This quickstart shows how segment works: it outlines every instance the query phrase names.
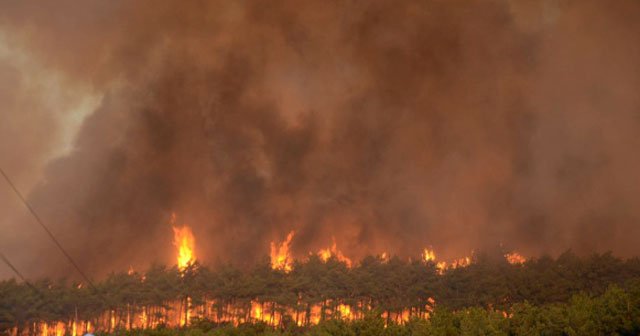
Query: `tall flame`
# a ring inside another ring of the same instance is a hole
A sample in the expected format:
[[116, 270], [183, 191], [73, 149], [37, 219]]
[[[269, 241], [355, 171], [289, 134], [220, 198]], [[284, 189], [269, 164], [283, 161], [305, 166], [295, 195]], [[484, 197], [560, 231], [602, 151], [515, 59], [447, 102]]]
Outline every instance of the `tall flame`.
[[288, 273], [292, 270], [292, 265], [293, 259], [290, 254], [290, 245], [294, 235], [294, 231], [291, 231], [287, 236], [286, 240], [279, 244], [274, 243], [276, 242], [271, 242], [270, 247], [270, 254], [271, 266], [273, 270], [278, 269]]
[[425, 262], [435, 262], [436, 258], [436, 256], [434, 250], [426, 248], [425, 248], [422, 255], [424, 263]]
[[177, 255], [177, 265], [180, 270], [184, 270], [187, 266], [195, 261], [194, 249], [195, 247], [195, 239], [193, 234], [191, 230], [188, 226], [176, 227], [176, 218], [175, 214], [172, 214], [172, 220], [171, 218], [174, 234], [174, 246], [176, 246], [178, 254]]
[[318, 253], [318, 255], [322, 261], [326, 262], [333, 256], [339, 261], [345, 264], [350, 269], [352, 265], [352, 260], [347, 257], [338, 249], [336, 244], [335, 237], [331, 237], [333, 242], [331, 248], [321, 249]]

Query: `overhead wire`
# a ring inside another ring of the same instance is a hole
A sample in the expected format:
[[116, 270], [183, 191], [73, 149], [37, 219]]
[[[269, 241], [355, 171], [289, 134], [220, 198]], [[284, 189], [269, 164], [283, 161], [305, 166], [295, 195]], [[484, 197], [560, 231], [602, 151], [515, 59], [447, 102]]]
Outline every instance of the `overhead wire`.
[[9, 260], [4, 254], [4, 253], [0, 252], [0, 257], [7, 266], [27, 285], [33, 289], [37, 292], [40, 293], [40, 291], [27, 280], [22, 274]]
[[[36, 221], [47, 234], [70, 263], [91, 288], [97, 293], [102, 296], [97, 288], [87, 275], [83, 271], [50, 230], [23, 196], [12, 181], [1, 167], [0, 169], [0, 173], [4, 178], [21, 201], [26, 207], [36, 220]], [[26, 280], [8, 260], [3, 254], [2, 256], [3, 261], [27, 284]]]
[[47, 305], [47, 296], [39, 289], [25, 278], [21, 272], [14, 266], [4, 253], [0, 252], [0, 257], [3, 261], [29, 288], [34, 291], [37, 296], [41, 299], [40, 303], [35, 306], [38, 308]]

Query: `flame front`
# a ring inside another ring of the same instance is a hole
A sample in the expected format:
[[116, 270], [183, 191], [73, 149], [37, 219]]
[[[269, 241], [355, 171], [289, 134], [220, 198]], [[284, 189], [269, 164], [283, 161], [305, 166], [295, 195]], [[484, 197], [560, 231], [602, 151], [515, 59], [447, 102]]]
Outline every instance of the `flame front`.
[[[298, 296], [298, 303], [294, 308], [274, 301], [253, 298], [248, 305], [205, 298], [203, 302], [198, 303], [189, 296], [176, 300], [164, 302], [162, 307], [154, 306], [144, 306], [138, 309], [132, 309], [128, 304], [126, 314], [115, 310], [106, 310], [95, 322], [95, 327], [110, 331], [121, 329], [128, 330], [156, 328], [161, 325], [177, 327], [187, 327], [193, 318], [210, 320], [216, 323], [229, 323], [235, 326], [249, 322], [261, 322], [272, 327], [282, 327], [283, 321], [290, 320], [300, 326], [315, 325], [326, 319], [336, 318], [348, 321], [362, 320], [372, 309], [371, 303], [364, 301], [345, 301], [338, 299], [330, 299], [303, 305], [302, 296]], [[174, 214], [172, 220], [174, 234], [174, 241], [178, 254], [177, 258], [179, 269], [183, 270], [195, 261], [194, 250], [195, 240], [190, 228], [186, 226], [177, 226]], [[91, 322], [79, 320], [77, 316], [74, 320], [59, 322], [40, 322], [33, 327], [39, 335], [60, 336], [69, 334], [79, 336], [94, 329]], [[380, 312], [380, 316], [385, 320], [385, 327], [390, 323], [407, 323], [412, 317], [429, 319], [437, 302], [432, 297], [428, 297], [422, 309], [406, 308], [399, 310], [388, 310]], [[271, 242], [270, 247], [271, 267], [275, 270], [280, 270], [287, 273], [293, 270], [293, 260], [290, 249], [295, 232], [291, 231], [282, 242]], [[422, 250], [422, 259], [424, 263], [431, 266], [435, 265], [437, 274], [444, 274], [450, 270], [468, 266], [474, 261], [470, 256], [446, 261], [437, 260], [435, 251], [429, 247]], [[350, 267], [352, 263], [350, 259], [344, 256], [333, 239], [331, 247], [320, 250], [317, 254], [324, 263], [332, 257]], [[505, 260], [512, 264], [522, 264], [527, 260], [515, 251], [504, 255]], [[127, 275], [138, 277], [142, 283], [146, 280], [144, 274], [140, 275], [130, 266]], [[389, 253], [385, 252], [378, 256], [381, 263], [389, 262]], [[504, 316], [510, 317], [505, 311]]]
[[193, 263], [195, 260], [194, 250], [195, 246], [195, 239], [193, 234], [191, 230], [188, 226], [177, 227], [175, 224], [175, 213], [172, 216], [172, 223], [174, 234], [174, 244], [177, 249], [177, 265], [180, 270], [184, 270], [188, 265]]
[[436, 264], [436, 269], [439, 274], [444, 274], [445, 271], [449, 269], [454, 269], [464, 267], [466, 267], [470, 265], [472, 261], [471, 257], [464, 257], [456, 259], [451, 262], [441, 261], [436, 261], [436, 255], [434, 249], [425, 248], [422, 254], [422, 258], [423, 262], [432, 262]]
[[352, 265], [352, 260], [347, 257], [338, 249], [334, 236], [332, 239], [333, 242], [331, 248], [321, 249], [318, 253], [318, 255], [322, 261], [326, 262], [333, 256], [339, 261], [345, 264], [350, 269]]
[[290, 254], [290, 245], [294, 235], [294, 231], [291, 231], [287, 236], [286, 240], [279, 244], [274, 243], [276, 242], [271, 242], [270, 247], [270, 255], [271, 265], [272, 269], [276, 269], [281, 270], [287, 273], [291, 271], [293, 267], [292, 266], [293, 259]]

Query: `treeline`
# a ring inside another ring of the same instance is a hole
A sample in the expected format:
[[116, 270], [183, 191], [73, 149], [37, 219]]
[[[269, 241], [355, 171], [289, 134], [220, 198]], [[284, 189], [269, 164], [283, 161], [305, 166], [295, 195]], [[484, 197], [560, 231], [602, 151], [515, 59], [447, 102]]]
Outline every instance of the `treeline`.
[[[112, 274], [96, 284], [96, 289], [71, 281], [43, 279], [32, 283], [33, 288], [14, 280], [0, 281], [0, 332], [19, 333], [36, 328], [39, 323], [89, 321], [99, 331], [111, 332], [116, 329], [159, 328], [180, 325], [180, 319], [196, 323], [210, 322], [215, 325], [265, 322], [283, 331], [291, 326], [304, 327], [320, 322], [313, 330], [332, 327], [349, 329], [359, 334], [357, 320], [373, 319], [390, 326], [410, 317], [429, 317], [429, 329], [443, 319], [457, 328], [463, 328], [468, 318], [476, 318], [486, 322], [511, 324], [519, 318], [536, 319], [555, 326], [564, 325], [553, 318], [592, 319], [593, 309], [606, 309], [597, 300], [608, 300], [612, 296], [619, 296], [629, 304], [615, 308], [630, 314], [630, 309], [637, 309], [638, 297], [637, 287], [630, 287], [640, 276], [640, 259], [621, 260], [608, 253], [581, 258], [567, 251], [557, 258], [543, 257], [513, 266], [500, 256], [477, 255], [470, 266], [448, 270], [441, 275], [433, 262], [367, 257], [351, 268], [333, 258], [325, 262], [314, 256], [295, 263], [292, 271], [288, 273], [271, 269], [268, 259], [247, 270], [225, 265], [212, 269], [196, 263], [185, 270], [156, 265], [144, 272], [125, 272]], [[345, 312], [339, 308], [349, 306], [350, 323], [325, 321], [345, 319]], [[582, 300], [592, 306], [588, 311], [579, 311]], [[144, 325], [137, 323], [133, 317], [144, 314]], [[401, 328], [406, 329], [425, 322], [414, 321]], [[256, 303], [260, 310], [260, 318], [256, 318]], [[616, 284], [620, 289], [606, 290]], [[512, 318], [505, 319], [504, 314], [513, 314]], [[311, 317], [314, 313], [318, 314], [317, 321]], [[171, 316], [178, 319], [171, 324]], [[527, 311], [523, 316], [518, 310]]]
[[351, 321], [337, 319], [327, 320], [309, 327], [300, 327], [293, 325], [280, 329], [274, 329], [263, 323], [248, 323], [237, 326], [227, 325], [217, 325], [207, 321], [198, 321], [188, 328], [167, 329], [119, 331], [114, 334], [121, 335], [179, 336], [293, 336], [297, 335], [312, 336], [424, 336], [493, 335], [497, 336], [542, 335], [640, 335], [640, 283], [634, 283], [624, 290], [614, 285], [608, 288], [603, 295], [594, 297], [584, 294], [576, 294], [566, 303], [547, 304], [540, 306], [535, 306], [527, 302], [512, 304], [508, 314], [481, 307], [472, 307], [454, 311], [444, 308], [437, 307], [429, 319], [414, 318], [402, 324], [388, 323], [375, 311], [368, 314], [362, 319]]

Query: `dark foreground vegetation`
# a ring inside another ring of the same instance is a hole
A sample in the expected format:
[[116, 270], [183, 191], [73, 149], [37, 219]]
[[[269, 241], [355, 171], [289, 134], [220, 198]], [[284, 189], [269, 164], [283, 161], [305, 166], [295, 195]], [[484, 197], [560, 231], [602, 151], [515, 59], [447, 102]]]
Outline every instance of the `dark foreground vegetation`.
[[[0, 334], [23, 330], [38, 322], [83, 320], [98, 325], [106, 310], [124, 322], [123, 316], [150, 307], [164, 307], [148, 318], [162, 321], [163, 315], [174, 309], [168, 302], [187, 302], [195, 310], [208, 308], [217, 316], [225, 315], [225, 306], [251, 307], [251, 301], [270, 305], [276, 310], [308, 313], [309, 307], [320, 304], [323, 308], [319, 324], [297, 323], [288, 316], [270, 327], [257, 321], [234, 326], [192, 316], [191, 327], [183, 329], [163, 327], [163, 323], [154, 326], [154, 330], [145, 330], [144, 334], [157, 335], [272, 335], [290, 334], [327, 335], [606, 335], [614, 334], [640, 335], [640, 261], [636, 259], [622, 260], [609, 254], [595, 255], [583, 259], [567, 251], [556, 259], [544, 257], [518, 265], [511, 265], [502, 258], [479, 254], [470, 266], [451, 270], [439, 275], [434, 263], [367, 257], [351, 269], [336, 260], [324, 262], [315, 257], [296, 263], [291, 273], [271, 269], [267, 260], [248, 270], [241, 270], [229, 265], [212, 269], [196, 264], [185, 270], [155, 266], [143, 273], [127, 272], [113, 274], [96, 284], [97, 291], [87, 286], [63, 280], [40, 280], [33, 283], [34, 288], [13, 280], [0, 282]], [[389, 317], [404, 310], [410, 310], [413, 316], [431, 314], [429, 319], [413, 318], [402, 326]], [[351, 305], [358, 318], [354, 321], [341, 320], [337, 304]], [[139, 330], [124, 331], [128, 326], [120, 323], [116, 327], [96, 330], [103, 333], [143, 334]]]

